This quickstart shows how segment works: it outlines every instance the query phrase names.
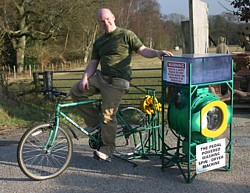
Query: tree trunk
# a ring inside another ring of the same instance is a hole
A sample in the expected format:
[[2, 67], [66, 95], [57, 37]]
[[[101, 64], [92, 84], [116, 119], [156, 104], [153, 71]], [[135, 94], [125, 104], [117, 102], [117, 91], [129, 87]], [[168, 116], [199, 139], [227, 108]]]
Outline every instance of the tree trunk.
[[25, 53], [26, 41], [26, 37], [24, 36], [20, 38], [19, 37], [17, 46], [16, 51], [16, 66], [17, 64], [16, 69], [18, 73], [19, 73], [23, 72], [24, 68], [24, 59]]
[[84, 63], [87, 63], [89, 58], [89, 55], [91, 47], [93, 44], [94, 40], [95, 40], [98, 28], [96, 24], [95, 24], [94, 28], [93, 33], [87, 33], [88, 35], [87, 40], [88, 40], [90, 41], [86, 41], [86, 45], [84, 49], [83, 48], [84, 54]]

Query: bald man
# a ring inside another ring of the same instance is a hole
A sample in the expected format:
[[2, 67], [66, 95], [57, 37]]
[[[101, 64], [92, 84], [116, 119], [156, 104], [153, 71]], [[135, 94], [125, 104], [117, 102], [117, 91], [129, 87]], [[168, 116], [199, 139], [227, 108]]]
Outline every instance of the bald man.
[[[73, 101], [84, 101], [89, 100], [89, 97], [97, 93], [101, 94], [102, 100], [102, 110], [101, 114], [91, 105], [84, 105], [80, 107], [81, 112], [87, 126], [88, 126], [86, 130], [90, 133], [93, 133], [101, 127], [102, 144], [99, 150], [94, 151], [94, 158], [111, 162], [111, 157], [115, 149], [115, 139], [117, 127], [116, 113], [117, 111], [123, 96], [129, 89], [132, 73], [131, 61], [133, 51], [136, 52], [142, 56], [148, 58], [153, 58], [157, 57], [161, 59], [163, 55], [172, 56], [171, 52], [163, 50], [157, 50], [146, 47], [132, 31], [115, 26], [115, 17], [111, 10], [106, 8], [100, 8], [97, 13], [97, 18], [101, 27], [104, 32], [101, 36], [97, 38], [93, 45], [92, 56], [83, 75], [81, 80], [74, 85], [71, 89], [71, 94]], [[101, 65], [101, 71], [97, 70], [98, 65]], [[101, 119], [103, 124], [99, 125], [100, 119]]]

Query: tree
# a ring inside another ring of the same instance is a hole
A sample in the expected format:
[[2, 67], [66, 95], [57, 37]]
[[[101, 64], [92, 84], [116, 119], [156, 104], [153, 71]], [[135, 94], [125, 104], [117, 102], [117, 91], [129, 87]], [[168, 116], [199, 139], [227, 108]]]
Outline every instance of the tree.
[[171, 42], [173, 46], [182, 46], [182, 31], [181, 22], [184, 21], [189, 20], [183, 15], [174, 13], [165, 16], [165, 20], [168, 21], [169, 25], [168, 28], [173, 28], [173, 31], [169, 34], [171, 34]]
[[[235, 0], [231, 2], [231, 5], [233, 5], [233, 8], [237, 10], [232, 12], [235, 14], [234, 15], [238, 16], [240, 20], [246, 23], [248, 23], [250, 20], [250, 1], [248, 0]], [[247, 27], [240, 32], [239, 31], [240, 39], [239, 41], [242, 48], [245, 47], [246, 44], [247, 46], [250, 36], [249, 28], [250, 30], [249, 24]]]
[[214, 42], [216, 44], [215, 47], [217, 45], [217, 41], [220, 36], [226, 37], [226, 39], [227, 43], [234, 44], [238, 44], [238, 37], [237, 39], [239, 28], [240, 26], [238, 22], [237, 17], [230, 13], [221, 13], [223, 14], [209, 16], [209, 31], [210, 37]]
[[233, 13], [239, 17], [241, 21], [243, 21], [247, 23], [250, 21], [250, 1], [248, 0], [235, 0], [231, 2], [231, 5], [233, 5], [233, 8], [238, 9]]
[[72, 59], [78, 57], [77, 59], [83, 58], [85, 63], [89, 60], [92, 46], [94, 41], [101, 31], [99, 31], [98, 23], [96, 17], [97, 10], [101, 7], [106, 7], [111, 8], [115, 15], [118, 26], [132, 30], [137, 34], [144, 44], [150, 47], [154, 47], [160, 49], [166, 49], [173, 46], [171, 42], [173, 38], [171, 36], [173, 32], [172, 23], [164, 19], [160, 13], [160, 7], [157, 0], [65, 0], [2, 0], [0, 3], [0, 35], [1, 55], [5, 55], [12, 59], [15, 58], [15, 62], [7, 62], [7, 59], [3, 59], [8, 65], [11, 63], [17, 67], [19, 73], [22, 71], [24, 65], [25, 57], [36, 57], [41, 64], [43, 60], [50, 60], [49, 56], [65, 59]]
[[98, 33], [98, 22], [96, 18], [96, 13], [98, 9], [101, 5], [102, 1], [85, 0], [85, 1], [81, 0], [83, 1], [78, 1], [77, 5], [72, 12], [70, 17], [67, 23], [67, 25], [69, 29], [70, 37], [69, 44], [69, 50], [70, 48], [72, 53], [75, 50], [79, 50], [79, 48], [83, 56], [84, 63], [85, 63], [89, 60], [90, 56], [91, 49], [94, 41], [95, 40]]
[[35, 0], [2, 0], [0, 6], [1, 18], [3, 22], [1, 23], [1, 27], [10, 41], [16, 53], [16, 65], [18, 72], [22, 72], [24, 61], [25, 51], [28, 40], [38, 40], [45, 41], [49, 39], [57, 36], [57, 34], [60, 30], [60, 26], [63, 20], [70, 12], [73, 7], [69, 7], [68, 5], [72, 5], [73, 1], [68, 0], [64, 0], [64, 3], [60, 0], [49, 1]]

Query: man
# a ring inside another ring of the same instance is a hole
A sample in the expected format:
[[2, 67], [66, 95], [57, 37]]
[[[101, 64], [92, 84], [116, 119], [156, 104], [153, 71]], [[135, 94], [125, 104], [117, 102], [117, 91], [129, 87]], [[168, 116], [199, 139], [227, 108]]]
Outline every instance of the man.
[[245, 46], [245, 51], [248, 52], [250, 51], [250, 37], [248, 36], [245, 37], [245, 41], [244, 48]]
[[[228, 46], [225, 44], [225, 40], [227, 40], [223, 37], [219, 37], [218, 42], [219, 43], [216, 48], [216, 53], [226, 54], [230, 54]], [[216, 90], [215, 92], [216, 87], [220, 89], [222, 91], [220, 91], [221, 93], [220, 94], [224, 95], [228, 93], [228, 88], [227, 84], [222, 84], [220, 85], [216, 85], [210, 86], [210, 91], [215, 94], [216, 94]]]
[[218, 43], [219, 41], [219, 43], [216, 48], [216, 53], [229, 54], [229, 49], [227, 45], [225, 43], [225, 38], [223, 37], [219, 37]]
[[[102, 99], [102, 110], [101, 114], [102, 118], [101, 130], [102, 140], [102, 145], [99, 150], [94, 151], [94, 158], [111, 162], [111, 157], [115, 149], [115, 139], [117, 126], [116, 113], [123, 96], [128, 90], [131, 78], [132, 69], [130, 65], [133, 51], [147, 58], [152, 58], [157, 57], [162, 58], [163, 55], [172, 56], [172, 52], [151, 49], [144, 46], [137, 36], [131, 31], [117, 27], [115, 23], [115, 15], [107, 8], [98, 9], [97, 18], [101, 27], [105, 33], [100, 36], [94, 43], [91, 60], [90, 60], [80, 82], [76, 83], [71, 89], [71, 96], [74, 101], [81, 101], [88, 100], [89, 97], [100, 92]], [[84, 120], [88, 127], [88, 132], [94, 132], [94, 130], [99, 127], [100, 114], [90, 105], [83, 105], [80, 110], [82, 111]], [[101, 67], [101, 71], [96, 70], [100, 62]]]

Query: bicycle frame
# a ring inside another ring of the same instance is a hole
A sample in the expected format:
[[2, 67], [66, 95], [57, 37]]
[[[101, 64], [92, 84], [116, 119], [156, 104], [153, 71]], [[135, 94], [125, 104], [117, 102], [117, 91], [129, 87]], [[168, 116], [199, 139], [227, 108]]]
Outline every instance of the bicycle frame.
[[50, 152], [50, 147], [52, 147], [55, 142], [57, 135], [58, 129], [60, 122], [60, 117], [64, 118], [66, 120], [73, 125], [79, 130], [82, 132], [94, 141], [97, 142], [99, 141], [94, 137], [94, 136], [89, 133], [82, 127], [69, 117], [69, 116], [60, 110], [63, 108], [73, 107], [79, 105], [84, 105], [88, 104], [101, 102], [101, 99], [93, 99], [91, 100], [84, 101], [78, 102], [73, 102], [64, 104], [60, 104], [58, 101], [55, 107], [54, 117], [54, 121], [52, 126], [53, 128], [50, 132], [47, 143], [45, 146], [45, 150], [48, 152]]
[[[125, 137], [126, 141], [126, 144], [128, 144], [128, 140], [125, 135], [132, 136], [134, 146], [140, 145], [141, 149], [139, 155], [132, 155], [128, 158], [124, 158], [120, 156], [115, 156], [127, 161], [130, 159], [145, 157], [146, 154], [159, 154], [161, 151], [161, 144], [160, 139], [162, 138], [161, 133], [159, 130], [161, 127], [160, 120], [161, 122], [159, 111], [154, 110], [154, 113], [151, 115], [146, 115], [146, 123], [141, 127], [137, 125], [136, 127], [132, 126], [128, 123], [124, 119], [120, 110], [118, 110], [116, 114], [118, 124], [121, 124], [122, 131], [117, 132], [116, 137], [117, 138], [121, 137]], [[61, 104], [60, 97], [55, 106], [54, 115], [54, 120], [52, 124], [51, 123], [52, 128], [49, 134], [47, 142], [44, 149], [48, 154], [51, 150], [51, 148], [54, 144], [57, 136], [58, 129], [60, 124], [60, 119], [62, 118], [73, 125], [84, 134], [89, 137], [89, 139], [98, 144], [100, 144], [101, 138], [95, 136], [87, 132], [84, 127], [82, 127], [78, 124], [65, 113], [62, 110], [62, 108], [66, 108], [73, 107], [80, 105], [92, 104], [97, 103], [101, 103], [102, 99], [92, 99], [85, 101], [77, 102], [73, 102]], [[155, 89], [147, 89], [147, 94], [152, 91], [155, 98]], [[147, 132], [147, 138], [143, 139], [142, 132]], [[137, 134], [139, 135], [139, 140], [135, 139]], [[124, 131], [123, 128], [129, 128], [128, 131]], [[74, 136], [74, 131], [70, 129]], [[149, 153], [152, 149], [154, 152]], [[100, 119], [100, 123], [102, 122]]]
[[[146, 115], [146, 123], [140, 129], [139, 126], [135, 127], [131, 127], [131, 125], [124, 120], [119, 109], [116, 114], [118, 124], [122, 125], [122, 128], [129, 128], [127, 132], [122, 131], [118, 132], [116, 138], [123, 137], [123, 135], [126, 139], [126, 135], [132, 135], [133, 142], [136, 147], [140, 143], [141, 151], [143, 155], [152, 150], [153, 150], [157, 153], [161, 152], [160, 151], [160, 142], [161, 141], [157, 140], [157, 135], [161, 135], [155, 131], [161, 127], [159, 114], [155, 113], [155, 116]], [[67, 114], [62, 111], [62, 108], [66, 108], [73, 107], [80, 105], [84, 105], [97, 103], [101, 103], [102, 99], [93, 99], [85, 101], [77, 102], [73, 102], [61, 104], [59, 99], [55, 106], [54, 116], [54, 120], [51, 126], [52, 128], [49, 134], [47, 142], [44, 149], [48, 154], [51, 150], [51, 148], [54, 144], [57, 136], [58, 128], [59, 127], [61, 118], [66, 120], [69, 124], [70, 123], [90, 138], [93, 142], [100, 143], [99, 139], [86, 131], [83, 127], [78, 124], [71, 118]], [[143, 139], [142, 132], [149, 131], [147, 139]], [[137, 132], [139, 135], [139, 140], [136, 139]], [[145, 142], [145, 141], [147, 141], [147, 147]], [[138, 156], [141, 157], [143, 156]]]
[[[60, 120], [61, 118], [65, 119], [68, 123], [70, 123], [76, 127], [79, 130], [89, 137], [93, 141], [98, 143], [98, 140], [93, 135], [89, 133], [82, 127], [78, 124], [65, 113], [60, 110], [63, 108], [67, 108], [76, 106], [81, 105], [91, 104], [96, 103], [101, 103], [102, 100], [100, 99], [92, 99], [90, 100], [78, 102], [74, 102], [62, 104], [61, 105], [59, 101], [55, 106], [54, 119], [52, 127], [54, 128], [51, 130], [49, 135], [47, 144], [45, 146], [45, 150], [49, 152], [50, 147], [53, 145], [56, 139], [57, 134], [59, 125], [60, 125]], [[123, 119], [118, 110], [118, 111], [116, 114], [118, 121], [118, 122], [122, 123], [125, 127], [129, 128], [132, 130], [131, 126]], [[118, 137], [124, 136], [124, 133], [121, 134], [116, 137]], [[136, 132], [135, 130], [134, 133]]]

